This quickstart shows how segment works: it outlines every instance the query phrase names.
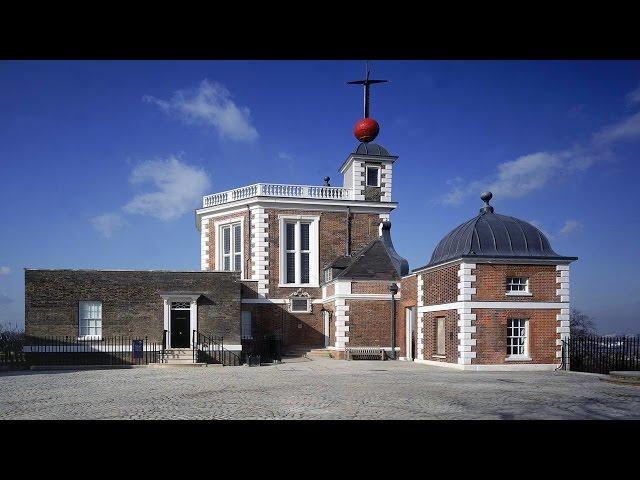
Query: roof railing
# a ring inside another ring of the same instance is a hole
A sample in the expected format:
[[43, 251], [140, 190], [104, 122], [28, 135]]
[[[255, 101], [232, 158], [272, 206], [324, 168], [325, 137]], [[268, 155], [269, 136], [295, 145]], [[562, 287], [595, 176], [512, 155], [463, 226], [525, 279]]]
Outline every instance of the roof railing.
[[352, 190], [341, 187], [300, 185], [279, 184], [271, 183], [258, 183], [252, 185], [241, 187], [223, 192], [208, 195], [203, 197], [203, 208], [210, 207], [258, 196], [273, 197], [343, 200], [349, 200], [353, 199]]

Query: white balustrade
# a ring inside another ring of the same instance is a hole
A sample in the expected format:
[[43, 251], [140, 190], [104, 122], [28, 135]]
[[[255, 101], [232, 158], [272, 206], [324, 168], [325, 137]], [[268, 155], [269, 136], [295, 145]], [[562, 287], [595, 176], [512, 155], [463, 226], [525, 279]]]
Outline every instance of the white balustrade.
[[259, 183], [223, 192], [210, 195], [203, 197], [203, 207], [210, 207], [248, 198], [260, 196], [275, 197], [302, 198], [344, 200], [352, 200], [352, 190], [340, 187], [295, 185], [264, 183]]

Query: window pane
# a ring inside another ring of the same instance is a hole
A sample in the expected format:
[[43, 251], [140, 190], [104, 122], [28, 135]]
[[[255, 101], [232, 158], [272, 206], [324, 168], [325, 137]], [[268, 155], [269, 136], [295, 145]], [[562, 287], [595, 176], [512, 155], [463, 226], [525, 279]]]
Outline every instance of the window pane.
[[309, 253], [301, 253], [301, 283], [309, 283]]
[[301, 226], [301, 250], [304, 251], [309, 250], [309, 236], [310, 224], [306, 223], [302, 223]]
[[226, 227], [222, 229], [223, 235], [223, 253], [226, 254], [230, 253], [231, 240], [230, 237], [231, 231], [229, 227]]
[[240, 253], [241, 251], [241, 228], [240, 224], [236, 224], [234, 227], [234, 253]]
[[378, 173], [380, 171], [376, 168], [367, 168], [367, 186], [378, 186]]
[[225, 255], [224, 260], [223, 270], [228, 271], [230, 270], [230, 257]]
[[286, 256], [286, 283], [295, 283], [295, 253], [287, 253]]
[[238, 255], [234, 255], [234, 270], [239, 271], [241, 271], [241, 255], [237, 254]]
[[294, 311], [307, 311], [308, 309], [308, 300], [306, 299], [292, 299], [291, 302], [291, 310]]
[[287, 223], [286, 226], [286, 250], [294, 250], [295, 248], [295, 224], [293, 223]]
[[241, 334], [242, 338], [252, 338], [251, 325], [251, 312], [243, 311], [241, 319], [242, 319], [241, 326]]

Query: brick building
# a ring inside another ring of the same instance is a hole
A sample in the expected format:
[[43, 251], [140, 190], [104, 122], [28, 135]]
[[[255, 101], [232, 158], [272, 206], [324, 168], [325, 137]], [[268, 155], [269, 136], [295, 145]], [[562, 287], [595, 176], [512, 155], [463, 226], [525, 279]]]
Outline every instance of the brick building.
[[96, 340], [112, 335], [145, 336], [166, 341], [167, 348], [192, 349], [196, 332], [224, 337], [226, 348], [240, 353], [244, 341], [278, 335], [285, 348], [303, 350], [319, 349], [334, 358], [343, 358], [347, 349], [354, 347], [377, 347], [400, 359], [465, 369], [553, 369], [560, 361], [560, 344], [569, 332], [569, 265], [575, 258], [556, 255], [543, 233], [529, 223], [494, 213], [489, 192], [485, 193], [480, 214], [452, 231], [437, 245], [428, 264], [410, 272], [408, 263], [395, 251], [391, 238], [390, 214], [399, 206], [392, 199], [393, 170], [398, 157], [373, 141], [379, 126], [366, 115], [356, 126], [356, 137], [362, 141], [340, 166], [341, 186], [331, 186], [326, 176], [323, 185], [300, 185], [260, 183], [206, 196], [194, 214], [201, 241], [201, 272], [62, 270], [25, 270], [25, 330], [29, 336], [65, 335]]

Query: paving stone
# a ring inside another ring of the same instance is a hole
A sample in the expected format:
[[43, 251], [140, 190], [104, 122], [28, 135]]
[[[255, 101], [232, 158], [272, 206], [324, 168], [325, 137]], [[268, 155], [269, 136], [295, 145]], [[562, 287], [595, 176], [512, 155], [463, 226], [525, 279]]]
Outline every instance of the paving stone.
[[124, 370], [0, 372], [0, 419], [640, 419], [640, 387], [601, 382], [598, 377], [561, 372], [465, 372], [404, 362], [344, 361], [318, 359], [313, 361], [251, 368], [237, 367], [186, 369], [163, 369], [145, 368]]

